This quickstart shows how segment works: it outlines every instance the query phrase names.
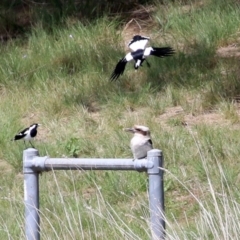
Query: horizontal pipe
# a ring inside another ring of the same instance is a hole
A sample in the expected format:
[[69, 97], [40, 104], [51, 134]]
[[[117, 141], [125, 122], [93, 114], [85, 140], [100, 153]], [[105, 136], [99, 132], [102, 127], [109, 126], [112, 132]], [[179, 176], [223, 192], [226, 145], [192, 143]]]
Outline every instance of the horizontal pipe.
[[70, 170], [68, 169], [75, 170], [79, 169], [86, 170], [132, 170], [145, 171], [153, 167], [153, 162], [149, 161], [145, 159], [141, 160], [125, 159], [98, 159], [90, 158], [92, 159], [86, 158], [57, 158], [39, 157], [35, 157], [32, 163], [32, 168], [38, 171], [59, 170]]

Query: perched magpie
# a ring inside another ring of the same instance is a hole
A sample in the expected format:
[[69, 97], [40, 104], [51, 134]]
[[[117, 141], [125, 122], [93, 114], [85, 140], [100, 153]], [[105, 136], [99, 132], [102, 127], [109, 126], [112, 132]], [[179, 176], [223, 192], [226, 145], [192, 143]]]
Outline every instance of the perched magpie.
[[12, 138], [12, 141], [19, 140], [23, 139], [24, 140], [24, 144], [26, 145], [25, 140], [30, 142], [31, 145], [34, 149], [33, 143], [32, 145], [31, 141], [35, 136], [36, 138], [37, 133], [37, 129], [40, 124], [36, 123], [35, 123], [30, 126], [31, 127], [26, 128], [20, 132], [16, 135], [15, 136], [13, 140]]
[[[146, 45], [150, 39], [151, 38], [138, 35], [135, 35], [131, 41], [129, 42], [128, 47], [133, 51], [129, 53], [123, 58], [118, 62], [110, 78], [111, 81], [117, 80], [120, 75], [122, 75], [125, 69], [127, 63], [133, 60], [135, 61], [134, 68], [137, 70], [142, 64], [146, 59], [146, 57], [150, 56], [151, 55], [159, 57], [165, 57], [173, 55], [175, 51], [170, 47], [164, 47], [160, 48], [156, 47], [147, 47], [146, 49]], [[148, 67], [150, 67], [150, 65], [146, 60]]]
[[152, 149], [153, 149], [152, 141], [150, 135], [150, 131], [148, 127], [139, 125], [136, 125], [132, 128], [127, 128], [124, 130], [133, 133], [134, 135], [130, 142], [130, 146], [133, 154], [134, 159], [139, 159], [146, 158], [147, 156], [147, 152]]

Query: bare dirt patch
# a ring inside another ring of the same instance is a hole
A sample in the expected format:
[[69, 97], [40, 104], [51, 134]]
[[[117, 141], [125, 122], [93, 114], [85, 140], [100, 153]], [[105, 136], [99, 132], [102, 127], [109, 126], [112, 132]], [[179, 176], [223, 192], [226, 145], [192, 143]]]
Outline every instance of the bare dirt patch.
[[177, 106], [175, 107], [167, 108], [164, 114], [162, 114], [158, 117], [158, 121], [160, 122], [162, 126], [166, 127], [170, 127], [169, 126], [168, 122], [172, 119], [177, 118], [181, 119], [183, 127], [184, 126], [192, 126], [200, 124], [205, 124], [214, 125], [216, 124], [222, 126], [230, 125], [231, 121], [225, 118], [222, 114], [215, 112], [209, 112], [205, 113], [195, 116], [191, 114], [186, 114], [181, 106]]
[[142, 6], [139, 6], [139, 8], [135, 10], [130, 13], [130, 19], [131, 19], [125, 26], [122, 31], [122, 37], [124, 40], [124, 46], [126, 51], [128, 51], [128, 44], [134, 35], [139, 35], [151, 37], [151, 33], [153, 22], [152, 16], [151, 16], [154, 10], [155, 9], [151, 6], [146, 7]]
[[[240, 57], [240, 44], [238, 43], [234, 43], [230, 45], [227, 45], [229, 46], [219, 48], [216, 52], [217, 56], [226, 58], [237, 57], [237, 58]], [[240, 39], [239, 40], [240, 42]]]
[[187, 125], [208, 124], [211, 125], [217, 124], [222, 125], [226, 125], [230, 124], [230, 121], [224, 118], [225, 117], [221, 114], [213, 112], [209, 112], [209, 113], [202, 114], [197, 116], [189, 115], [189, 114], [184, 117], [184, 119]]

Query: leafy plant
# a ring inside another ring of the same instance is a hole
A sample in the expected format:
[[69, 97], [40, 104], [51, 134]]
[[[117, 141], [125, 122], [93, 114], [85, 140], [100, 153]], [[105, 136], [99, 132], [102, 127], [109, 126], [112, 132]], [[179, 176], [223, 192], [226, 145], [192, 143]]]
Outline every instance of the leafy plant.
[[80, 145], [79, 140], [78, 138], [70, 138], [66, 144], [65, 148], [68, 155], [73, 156], [71, 157], [76, 157], [77, 159], [80, 150], [79, 143]]

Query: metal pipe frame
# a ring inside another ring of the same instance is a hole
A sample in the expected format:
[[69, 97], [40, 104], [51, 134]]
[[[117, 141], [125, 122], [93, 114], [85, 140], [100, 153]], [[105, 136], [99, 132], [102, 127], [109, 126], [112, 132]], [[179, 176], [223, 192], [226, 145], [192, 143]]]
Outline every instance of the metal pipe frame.
[[125, 159], [116, 159], [72, 158], [59, 158], [39, 157], [39, 151], [33, 148], [24, 150], [23, 155], [24, 190], [25, 218], [25, 232], [27, 240], [40, 240], [40, 227], [39, 204], [39, 174], [44, 171], [59, 170], [112, 170], [120, 170], [145, 171], [148, 173], [149, 181], [149, 196], [150, 218], [152, 234], [152, 239], [154, 240], [165, 239], [165, 226], [164, 203], [163, 176], [163, 156], [161, 150], [155, 149], [149, 151], [146, 159], [141, 160]]

